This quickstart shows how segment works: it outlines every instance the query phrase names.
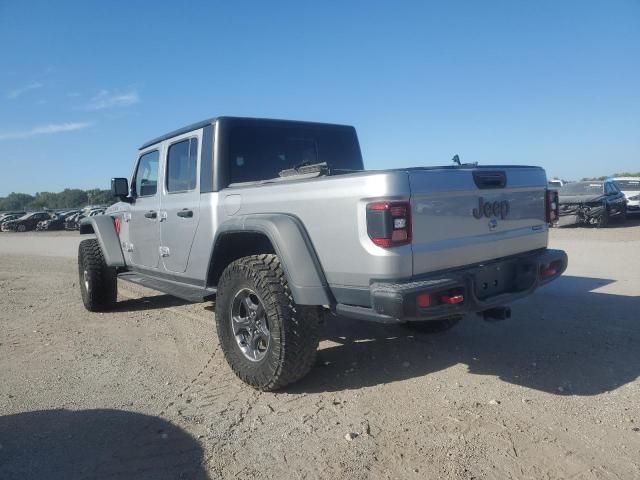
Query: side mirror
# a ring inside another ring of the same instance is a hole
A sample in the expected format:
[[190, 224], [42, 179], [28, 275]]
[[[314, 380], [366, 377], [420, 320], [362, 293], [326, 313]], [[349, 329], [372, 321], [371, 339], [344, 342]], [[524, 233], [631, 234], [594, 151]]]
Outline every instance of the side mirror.
[[126, 178], [112, 178], [111, 183], [111, 194], [115, 197], [122, 201], [130, 202], [128, 181]]

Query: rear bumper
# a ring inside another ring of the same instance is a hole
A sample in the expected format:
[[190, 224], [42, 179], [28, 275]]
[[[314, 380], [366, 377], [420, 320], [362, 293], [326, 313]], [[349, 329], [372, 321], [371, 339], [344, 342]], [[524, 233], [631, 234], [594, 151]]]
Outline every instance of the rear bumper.
[[[545, 249], [540, 251], [513, 256], [482, 264], [432, 275], [410, 281], [373, 283], [370, 288], [371, 308], [338, 304], [335, 312], [344, 316], [383, 323], [394, 323], [410, 321], [429, 321], [474, 312], [480, 312], [505, 305], [531, 294], [537, 288], [557, 278], [566, 270], [568, 260], [565, 251]], [[429, 296], [429, 307], [418, 307], [418, 296]], [[453, 297], [460, 303], [448, 303]]]

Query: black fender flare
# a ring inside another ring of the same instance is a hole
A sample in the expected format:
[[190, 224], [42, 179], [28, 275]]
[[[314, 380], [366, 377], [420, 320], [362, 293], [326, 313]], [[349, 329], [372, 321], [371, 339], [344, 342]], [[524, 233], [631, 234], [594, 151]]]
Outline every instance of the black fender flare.
[[107, 266], [114, 267], [125, 267], [126, 265], [119, 238], [115, 230], [114, 222], [112, 217], [108, 215], [98, 215], [90, 217], [86, 217], [80, 221], [80, 235], [89, 234], [95, 234], [101, 248]]
[[285, 272], [291, 292], [296, 303], [300, 305], [332, 305], [334, 302], [323, 271], [310, 239], [301, 221], [296, 217], [285, 214], [250, 214], [230, 218], [219, 225], [215, 236], [209, 269], [215, 260], [216, 248], [225, 235], [233, 233], [235, 234], [243, 232], [263, 234], [268, 238], [276, 253]]

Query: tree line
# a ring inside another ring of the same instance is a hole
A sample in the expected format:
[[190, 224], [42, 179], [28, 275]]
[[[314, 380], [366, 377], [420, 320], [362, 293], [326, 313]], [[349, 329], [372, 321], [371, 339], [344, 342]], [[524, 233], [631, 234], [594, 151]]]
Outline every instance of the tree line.
[[39, 192], [34, 195], [13, 192], [5, 197], [0, 197], [0, 211], [17, 211], [49, 209], [76, 208], [80, 208], [90, 205], [110, 205], [114, 203], [115, 199], [111, 194], [110, 190], [92, 189], [88, 190], [74, 189], [66, 189], [61, 192]]

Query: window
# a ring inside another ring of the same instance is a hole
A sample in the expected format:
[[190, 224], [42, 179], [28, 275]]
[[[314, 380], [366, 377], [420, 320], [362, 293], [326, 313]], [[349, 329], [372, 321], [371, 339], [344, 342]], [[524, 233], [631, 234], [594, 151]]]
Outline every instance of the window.
[[159, 158], [159, 152], [156, 150], [142, 155], [139, 160], [134, 183], [136, 195], [142, 197], [155, 195], [157, 191], [157, 182]]
[[279, 172], [301, 165], [326, 162], [334, 174], [363, 169], [362, 162], [354, 129], [338, 127], [303, 125], [245, 125], [232, 127], [229, 137], [229, 161], [230, 184], [272, 179], [279, 177]]
[[198, 142], [196, 138], [192, 138], [174, 144], [169, 147], [167, 158], [167, 165], [166, 186], [168, 192], [174, 192], [187, 191], [195, 189], [197, 181], [197, 158]]

